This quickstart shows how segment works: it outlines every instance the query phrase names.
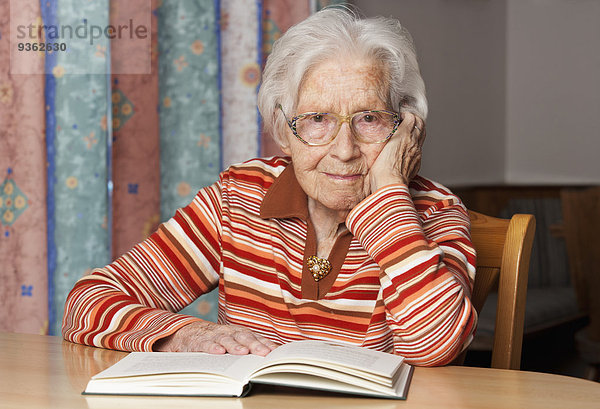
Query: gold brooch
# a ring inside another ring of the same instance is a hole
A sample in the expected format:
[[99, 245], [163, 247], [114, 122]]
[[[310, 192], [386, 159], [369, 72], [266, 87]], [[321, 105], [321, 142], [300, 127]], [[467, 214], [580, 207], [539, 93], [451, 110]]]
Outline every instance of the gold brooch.
[[329, 273], [331, 269], [331, 263], [326, 259], [315, 256], [310, 256], [307, 261], [308, 268], [312, 275], [315, 281], [319, 281], [325, 277]]

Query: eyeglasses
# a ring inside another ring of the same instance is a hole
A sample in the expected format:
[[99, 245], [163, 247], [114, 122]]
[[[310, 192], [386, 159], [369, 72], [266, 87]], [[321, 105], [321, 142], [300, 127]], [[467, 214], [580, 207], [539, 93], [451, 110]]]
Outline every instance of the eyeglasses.
[[283, 111], [283, 107], [279, 104], [278, 106], [282, 112], [288, 125], [296, 137], [305, 144], [311, 146], [321, 146], [330, 143], [337, 135], [343, 123], [348, 121], [351, 131], [357, 140], [364, 143], [375, 144], [384, 143], [393, 136], [401, 122], [400, 114], [385, 110], [374, 110], [362, 111], [349, 115], [341, 115], [333, 113], [309, 112], [294, 117], [289, 120]]

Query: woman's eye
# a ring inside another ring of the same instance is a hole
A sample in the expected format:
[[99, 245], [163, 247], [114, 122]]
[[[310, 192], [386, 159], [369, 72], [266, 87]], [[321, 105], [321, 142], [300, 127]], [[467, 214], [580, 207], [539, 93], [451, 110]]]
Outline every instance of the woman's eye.
[[373, 115], [368, 114], [364, 116], [363, 119], [366, 122], [372, 122], [376, 120], [374, 119], [376, 119], [374, 115]]
[[323, 122], [324, 118], [324, 116], [322, 115], [314, 115], [312, 118], [313, 121], [316, 122]]
[[378, 115], [374, 114], [368, 114], [368, 113], [361, 116], [360, 115], [359, 121], [365, 123], [371, 124], [377, 122], [381, 119]]

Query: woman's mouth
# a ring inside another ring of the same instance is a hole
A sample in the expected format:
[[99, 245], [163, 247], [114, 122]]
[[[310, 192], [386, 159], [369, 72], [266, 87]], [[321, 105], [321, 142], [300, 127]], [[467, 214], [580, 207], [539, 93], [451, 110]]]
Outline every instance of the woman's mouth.
[[328, 177], [337, 181], [354, 181], [362, 177], [362, 174], [339, 174], [325, 173]]

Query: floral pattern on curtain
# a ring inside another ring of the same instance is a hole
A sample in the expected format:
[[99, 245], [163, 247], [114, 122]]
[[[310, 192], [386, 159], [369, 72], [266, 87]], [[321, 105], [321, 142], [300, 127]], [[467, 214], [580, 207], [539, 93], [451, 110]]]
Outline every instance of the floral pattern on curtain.
[[221, 35], [221, 66], [222, 78], [221, 82], [222, 102], [222, 168], [259, 156], [260, 152], [260, 138], [254, 137], [260, 134], [260, 116], [256, 107], [257, 88], [260, 81], [261, 69], [261, 34], [259, 30], [261, 11], [261, 4], [255, 0], [222, 0], [220, 25]]
[[[47, 262], [46, 243], [46, 201], [44, 128], [45, 116], [44, 89], [44, 76], [11, 75], [11, 68], [19, 68], [9, 66], [9, 22], [38, 25], [41, 21], [40, 3], [36, 0], [22, 0], [18, 11], [9, 8], [9, 2], [0, 2], [0, 280], [0, 330], [31, 333], [47, 333], [48, 323]], [[32, 56], [35, 60], [28, 62], [39, 71], [43, 71], [44, 60], [43, 55]]]
[[[161, 205], [161, 219], [165, 220], [172, 216], [176, 209], [189, 203], [199, 189], [215, 182], [220, 171], [220, 113], [218, 25], [219, 3], [213, 0], [163, 2], [158, 11], [159, 53], [160, 131]], [[183, 313], [196, 315], [212, 321], [217, 319], [216, 292], [202, 297], [186, 308]]]
[[[123, 42], [113, 42], [111, 46], [111, 84], [112, 122], [112, 178], [114, 185], [112, 201], [112, 257], [116, 258], [150, 235], [156, 228], [160, 220], [160, 179], [159, 116], [157, 108], [159, 101], [158, 76], [158, 40], [157, 1], [111, 0], [111, 24], [126, 23], [131, 18], [136, 21], [149, 22], [150, 48], [146, 53], [149, 58], [148, 72], [135, 75], [123, 73], [123, 67], [119, 67], [119, 61], [124, 60], [132, 53], [132, 46]], [[106, 116], [102, 117], [102, 125], [108, 126]]]
[[[156, 229], [156, 225], [172, 216], [177, 208], [188, 204], [199, 189], [215, 182], [222, 168], [261, 154], [276, 154], [280, 152], [262, 132], [256, 103], [260, 71], [273, 42], [289, 27], [330, 2], [314, 0], [98, 0], [87, 2], [72, 0], [9, 0], [0, 3], [0, 279], [0, 331], [59, 334], [65, 297], [77, 278], [121, 255]], [[102, 38], [68, 41], [69, 53], [29, 53], [24, 59], [11, 61], [10, 42], [14, 22], [34, 26], [99, 26], [116, 25], [128, 17], [143, 20], [149, 30], [148, 72], [124, 73], [123, 63], [141, 58], [121, 42]], [[214, 321], [217, 317], [217, 291], [190, 304], [183, 312]], [[10, 70], [25, 70], [45, 75], [13, 75]]]
[[[54, 94], [46, 93], [47, 114], [54, 119], [46, 122], [47, 130], [53, 127], [54, 139], [47, 140], [48, 176], [48, 247], [49, 259], [53, 261], [49, 264], [50, 324], [50, 334], [60, 334], [62, 314], [67, 294], [77, 280], [95, 267], [107, 264], [110, 260], [107, 180], [108, 176], [107, 160], [108, 162], [107, 130], [103, 123], [108, 107], [110, 91], [107, 87], [107, 40], [100, 38], [94, 48], [85, 41], [70, 41], [70, 53], [57, 53], [46, 68], [54, 84]], [[46, 7], [52, 7], [56, 25], [76, 27], [86, 22], [90, 25], [105, 27], [109, 24], [109, 0], [82, 3], [76, 0], [45, 1]]]

